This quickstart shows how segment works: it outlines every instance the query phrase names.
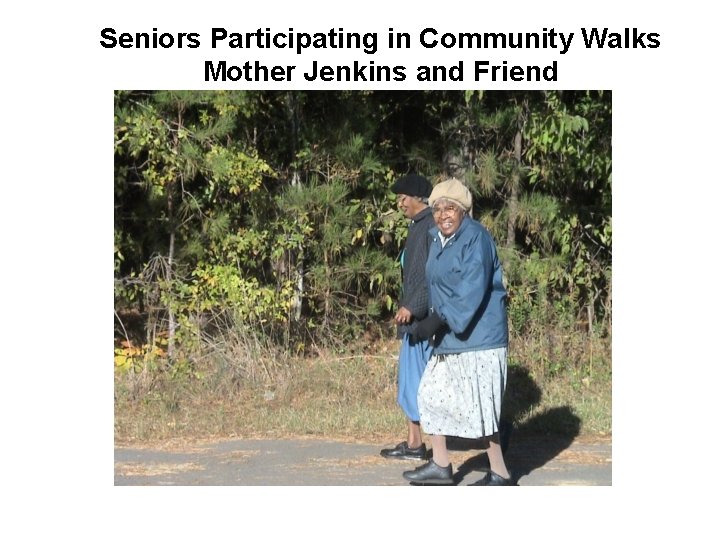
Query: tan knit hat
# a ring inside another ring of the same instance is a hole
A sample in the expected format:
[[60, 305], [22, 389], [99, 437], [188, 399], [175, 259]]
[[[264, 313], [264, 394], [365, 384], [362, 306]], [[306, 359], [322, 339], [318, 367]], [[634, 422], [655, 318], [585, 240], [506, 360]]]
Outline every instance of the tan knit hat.
[[472, 207], [472, 195], [466, 186], [458, 180], [454, 178], [437, 184], [434, 188], [429, 198], [429, 203], [431, 207], [437, 200], [444, 198], [452, 200], [461, 206], [465, 211], [469, 211]]

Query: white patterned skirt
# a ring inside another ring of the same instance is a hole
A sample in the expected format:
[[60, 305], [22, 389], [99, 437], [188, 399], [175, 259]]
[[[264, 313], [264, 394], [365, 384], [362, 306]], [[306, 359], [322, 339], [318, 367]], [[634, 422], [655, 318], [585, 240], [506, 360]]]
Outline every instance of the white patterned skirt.
[[500, 417], [502, 400], [505, 390], [507, 378], [507, 347], [488, 350], [463, 352], [458, 354], [433, 355], [425, 368], [418, 391], [418, 402], [421, 426], [425, 433], [433, 435], [444, 435], [468, 438], [479, 438], [497, 433]]

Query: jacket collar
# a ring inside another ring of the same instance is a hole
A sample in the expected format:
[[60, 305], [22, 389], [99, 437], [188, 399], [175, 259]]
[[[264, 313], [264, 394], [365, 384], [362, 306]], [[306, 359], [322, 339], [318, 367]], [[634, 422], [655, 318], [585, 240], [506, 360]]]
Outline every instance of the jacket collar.
[[432, 209], [428, 206], [419, 212], [413, 217], [411, 221], [414, 223], [417, 223], [432, 216]]

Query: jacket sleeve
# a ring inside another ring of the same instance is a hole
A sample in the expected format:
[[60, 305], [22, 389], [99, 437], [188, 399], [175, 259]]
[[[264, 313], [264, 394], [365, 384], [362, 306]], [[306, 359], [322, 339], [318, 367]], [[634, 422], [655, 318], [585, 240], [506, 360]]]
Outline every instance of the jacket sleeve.
[[479, 318], [491, 293], [495, 262], [494, 251], [491, 240], [485, 235], [480, 234], [470, 244], [466, 245], [458, 261], [451, 278], [438, 284], [444, 291], [441, 297], [445, 299], [442, 304], [433, 306], [455, 334], [462, 334]]
[[402, 298], [401, 305], [409, 310], [412, 314], [415, 320], [419, 320], [423, 319], [427, 316], [429, 309], [429, 296], [428, 285], [425, 273], [425, 264], [427, 260], [429, 248], [429, 235], [425, 232], [414, 245], [412, 264], [408, 269], [408, 281], [407, 294]]

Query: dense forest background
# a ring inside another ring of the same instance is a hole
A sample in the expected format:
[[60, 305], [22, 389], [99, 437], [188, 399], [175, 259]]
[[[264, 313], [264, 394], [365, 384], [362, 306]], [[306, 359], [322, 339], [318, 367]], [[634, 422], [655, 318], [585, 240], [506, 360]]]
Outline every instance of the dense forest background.
[[[117, 373], [162, 372], [177, 378], [197, 377], [203, 357], [241, 343], [257, 342], [300, 358], [320, 348], [340, 351], [356, 341], [395, 336], [391, 320], [402, 285], [398, 257], [408, 227], [389, 188], [397, 177], [411, 172], [426, 175], [434, 183], [452, 176], [463, 180], [474, 194], [474, 216], [489, 228], [498, 245], [508, 285], [511, 339], [536, 335], [551, 340], [570, 335], [608, 338], [611, 334], [611, 249], [612, 245], [611, 154], [612, 99], [609, 91], [335, 91], [331, 92], [223, 91], [116, 91], [115, 96], [115, 242], [115, 364]], [[234, 370], [235, 379], [272, 377], [273, 364], [255, 359]], [[554, 355], [550, 368], [560, 372], [578, 359]]]

